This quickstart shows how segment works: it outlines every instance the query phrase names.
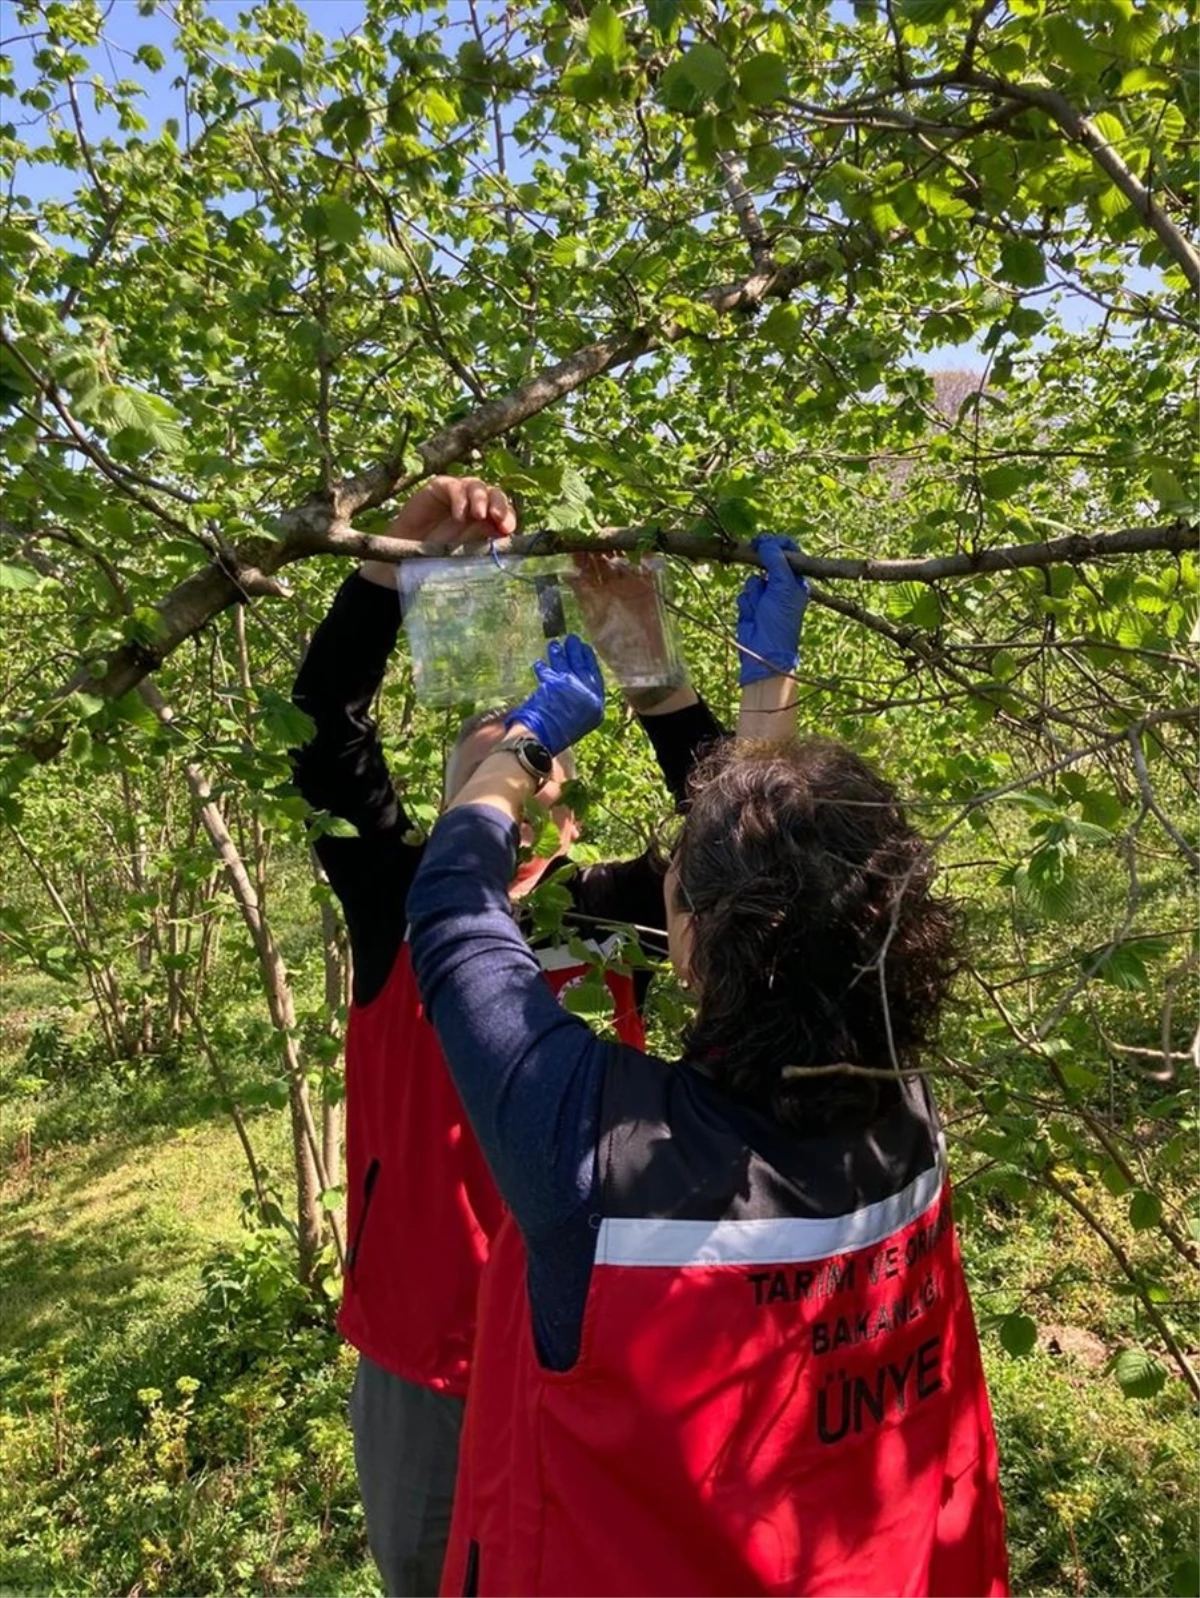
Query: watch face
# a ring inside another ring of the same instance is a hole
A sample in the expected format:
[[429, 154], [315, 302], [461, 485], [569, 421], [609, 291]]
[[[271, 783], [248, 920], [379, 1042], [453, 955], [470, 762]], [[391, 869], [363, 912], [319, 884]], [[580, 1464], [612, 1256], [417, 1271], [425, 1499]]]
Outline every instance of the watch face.
[[545, 746], [535, 739], [526, 737], [506, 740], [497, 747], [512, 753], [523, 767], [538, 783], [539, 787], [549, 780], [553, 771], [553, 757]]
[[524, 740], [519, 747], [530, 768], [546, 781], [550, 778], [553, 768], [553, 758], [545, 746], [533, 740]]

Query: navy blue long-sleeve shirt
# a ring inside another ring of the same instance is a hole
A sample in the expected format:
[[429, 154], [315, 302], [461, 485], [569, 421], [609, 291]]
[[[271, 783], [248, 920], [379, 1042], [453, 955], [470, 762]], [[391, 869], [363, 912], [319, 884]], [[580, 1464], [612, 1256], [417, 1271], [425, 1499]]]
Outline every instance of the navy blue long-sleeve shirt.
[[410, 944], [418, 985], [456, 1085], [495, 1180], [526, 1241], [533, 1330], [540, 1357], [550, 1369], [569, 1369], [576, 1359], [596, 1240], [590, 1221], [597, 1194], [596, 1152], [603, 1081], [609, 1064], [626, 1045], [604, 1041], [557, 1002], [517, 927], [507, 892], [516, 860], [517, 828], [491, 806], [469, 805], [454, 809], [436, 824], [409, 894]]

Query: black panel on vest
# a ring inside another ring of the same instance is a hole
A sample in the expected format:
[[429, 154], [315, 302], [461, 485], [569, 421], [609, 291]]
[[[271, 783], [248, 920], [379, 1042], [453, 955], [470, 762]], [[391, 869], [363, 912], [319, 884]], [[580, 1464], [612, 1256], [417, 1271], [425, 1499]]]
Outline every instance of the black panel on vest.
[[848, 1214], [898, 1193], [937, 1161], [938, 1122], [931, 1095], [922, 1078], [906, 1078], [898, 1103], [876, 1120], [851, 1132], [807, 1138], [791, 1133], [723, 1093], [687, 1061], [674, 1065], [627, 1048], [614, 1052], [606, 1076], [598, 1151], [604, 1215], [617, 1218], [649, 1217], [688, 1220], [741, 1220], [789, 1217], [831, 1218]]

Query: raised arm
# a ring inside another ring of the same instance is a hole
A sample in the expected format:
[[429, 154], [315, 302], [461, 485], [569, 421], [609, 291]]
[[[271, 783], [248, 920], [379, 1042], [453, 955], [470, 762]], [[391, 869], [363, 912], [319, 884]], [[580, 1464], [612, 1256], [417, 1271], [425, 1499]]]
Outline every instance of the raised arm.
[[[648, 736], [665, 783], [678, 809], [685, 809], [690, 776], [705, 751], [727, 734], [708, 707], [698, 696], [681, 662], [671, 682], [647, 687], [641, 680], [647, 654], [661, 657], [667, 653], [662, 609], [654, 567], [604, 555], [576, 556], [576, 572], [570, 581], [594, 644]], [[595, 930], [596, 923], [629, 924], [645, 929], [665, 928], [661, 861], [649, 849], [637, 857], [595, 864], [575, 873], [569, 883], [575, 910], [586, 930]], [[650, 975], [640, 968], [635, 974], [635, 991], [639, 1009], [644, 1001]], [[645, 952], [665, 954], [665, 942], [640, 933]]]
[[418, 983], [456, 1085], [503, 1196], [527, 1236], [543, 1235], [568, 1223], [591, 1190], [600, 1089], [610, 1048], [559, 1004], [514, 923], [507, 891], [515, 864], [517, 822], [538, 787], [533, 771], [600, 722], [603, 690], [591, 651], [576, 638], [550, 643], [547, 663], [539, 662], [540, 686], [516, 713], [504, 744], [525, 743], [522, 751], [500, 746], [483, 761], [453, 800], [434, 831], [409, 901], [410, 940]]
[[667, 653], [663, 616], [654, 567], [606, 554], [577, 555], [575, 573], [568, 579], [597, 652], [647, 732], [667, 786], [678, 806], [684, 805], [689, 774], [702, 750], [724, 731], [690, 683], [685, 664], [680, 663], [671, 682], [647, 686], [642, 679], [647, 654], [662, 657]]
[[[639, 928], [638, 939], [646, 955], [666, 958], [666, 913], [663, 892], [663, 864], [657, 849], [649, 848], [636, 857], [596, 863], [576, 871], [567, 883], [582, 931], [595, 934], [600, 926], [633, 926]], [[689, 694], [691, 700], [672, 710], [666, 703], [638, 713], [652, 746], [665, 782], [679, 810], [686, 809], [689, 778], [703, 754], [728, 735], [705, 702], [688, 686], [671, 694]], [[635, 999], [639, 1010], [644, 1006], [652, 973], [642, 966], [634, 970]]]
[[354, 824], [362, 839], [374, 838], [408, 826], [396, 796], [370, 710], [398, 637], [401, 618], [395, 587], [386, 588], [359, 572], [346, 578], [313, 636], [292, 689], [294, 703], [311, 717], [316, 727], [311, 741], [294, 753], [293, 768], [296, 785], [313, 808], [325, 810]]
[[[315, 722], [314, 737], [292, 757], [296, 784], [309, 803], [353, 824], [357, 837], [320, 837], [315, 850], [343, 907], [354, 956], [356, 1001], [366, 1003], [382, 986], [404, 935], [405, 901], [421, 852], [404, 841], [410, 825], [392, 782], [371, 710], [400, 630], [401, 615], [393, 566], [368, 562], [344, 582], [313, 637], [295, 683], [293, 699]], [[449, 551], [463, 543], [513, 532], [517, 520], [503, 493], [475, 479], [432, 478], [409, 500], [387, 530], [389, 534]]]
[[801, 630], [810, 591], [804, 577], [793, 572], [784, 552], [797, 550], [789, 538], [761, 536], [752, 541], [764, 563], [764, 572], [749, 576], [738, 598], [736, 639], [739, 652], [739, 679], [741, 687], [737, 736], [743, 739], [775, 741], [786, 739], [795, 735], [797, 695], [794, 673], [798, 662]]

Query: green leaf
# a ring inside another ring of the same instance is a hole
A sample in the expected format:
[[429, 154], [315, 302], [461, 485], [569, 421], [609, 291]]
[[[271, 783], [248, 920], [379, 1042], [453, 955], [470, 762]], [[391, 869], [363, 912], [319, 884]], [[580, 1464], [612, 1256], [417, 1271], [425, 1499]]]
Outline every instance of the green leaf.
[[[1163, 30], [1164, 13], [1155, 6], [1146, 5], [1136, 6], [1130, 3], [1128, 16], [1124, 18], [1113, 31], [1113, 39], [1116, 49], [1135, 61], [1148, 59], [1154, 52]], [[1187, 82], [1187, 74], [1180, 74], [1183, 82]]]
[[724, 55], [714, 46], [705, 42], [700, 42], [690, 48], [683, 57], [680, 63], [685, 75], [698, 91], [711, 98], [724, 86], [729, 76], [729, 69]]
[[576, 65], [564, 74], [560, 82], [561, 91], [580, 105], [593, 105], [601, 103], [613, 96], [616, 86], [616, 81], [611, 64], [607, 58], [599, 58], [588, 66]]
[[1081, 963], [1084, 969], [1093, 969], [1097, 980], [1126, 991], [1145, 991], [1151, 986], [1146, 966], [1135, 944], [1116, 946], [1103, 955], [1099, 963], [1093, 966], [1093, 957], [1085, 956]]
[[1032, 474], [1029, 469], [1016, 464], [1007, 463], [985, 471], [981, 477], [981, 485], [985, 494], [990, 498], [999, 499], [1006, 499], [1029, 482]]
[[1118, 88], [1118, 93], [1123, 96], [1160, 90], [1172, 95], [1175, 90], [1175, 81], [1172, 76], [1158, 67], [1139, 65], [1129, 70], [1123, 75]]
[[157, 732], [159, 725], [158, 719], [151, 708], [136, 690], [132, 690], [113, 702], [114, 710], [121, 719], [145, 733]]
[[15, 794], [26, 777], [37, 765], [36, 759], [32, 754], [22, 753], [10, 757], [0, 767], [0, 797], [9, 798]]
[[440, 129], [448, 127], [458, 121], [460, 113], [458, 108], [452, 100], [438, 88], [432, 86], [422, 93], [419, 103], [422, 112], [433, 128]]
[[1156, 615], [1168, 610], [1172, 595], [1163, 581], [1145, 574], [1139, 574], [1134, 580], [1132, 595], [1135, 606], [1144, 613]]
[[154, 447], [167, 454], [175, 453], [183, 448], [184, 434], [177, 414], [169, 404], [156, 396], [146, 394], [139, 390], [108, 386], [104, 392], [101, 411], [120, 427], [141, 435]]
[[716, 507], [716, 516], [724, 531], [735, 538], [750, 538], [758, 529], [758, 515], [753, 503], [745, 497], [734, 495], [723, 497], [719, 500]]
[[1027, 1357], [1036, 1346], [1037, 1332], [1036, 1322], [1026, 1314], [1013, 1313], [1004, 1316], [999, 1325], [999, 1333], [1001, 1344], [1010, 1355], [1017, 1358]]
[[929, 27], [946, 19], [956, 8], [956, 0], [901, 0], [899, 7], [900, 15], [907, 21], [918, 27]]
[[936, 630], [941, 624], [943, 619], [942, 606], [936, 591], [927, 585], [915, 582], [904, 582], [893, 585], [888, 592], [885, 602], [888, 613], [895, 618], [928, 631]]
[[8, 563], [0, 563], [0, 590], [23, 591], [38, 587], [45, 580], [41, 574], [30, 568]]
[[1046, 18], [1043, 26], [1046, 39], [1055, 56], [1069, 68], [1078, 72], [1093, 73], [1102, 62], [1101, 56], [1091, 43], [1078, 22], [1066, 15], [1058, 14]]
[[587, 29], [587, 50], [592, 57], [606, 57], [614, 61], [618, 61], [625, 49], [625, 31], [622, 19], [608, 0], [601, 0], [590, 13]]
[[285, 45], [276, 42], [269, 50], [264, 58], [263, 67], [265, 72], [275, 75], [285, 82], [299, 83], [303, 76], [303, 63], [297, 54]]
[[272, 739], [286, 747], [302, 747], [310, 741], [315, 734], [316, 726], [312, 718], [279, 692], [262, 686], [256, 693], [262, 725]]
[[357, 827], [346, 818], [327, 813], [324, 813], [311, 829], [311, 835], [315, 837], [354, 838], [360, 835]]
[[646, 0], [647, 15], [651, 26], [665, 42], [671, 42], [678, 31], [682, 0]]
[[714, 308], [704, 302], [679, 295], [666, 294], [661, 297], [659, 304], [662, 312], [690, 332], [709, 334], [715, 332], [719, 326], [719, 318]]
[[1136, 1230], [1150, 1230], [1157, 1226], [1161, 1220], [1163, 1210], [1162, 1201], [1156, 1194], [1143, 1190], [1137, 1190], [1131, 1196], [1129, 1206], [1129, 1223]]
[[771, 52], [765, 52], [751, 58], [740, 67], [739, 74], [739, 88], [744, 98], [753, 106], [765, 106], [784, 96], [787, 92], [788, 80], [786, 65], [781, 57]]
[[352, 152], [361, 148], [368, 140], [371, 124], [371, 117], [365, 101], [360, 95], [352, 95], [331, 104], [322, 116], [322, 125], [326, 133], [331, 137], [340, 139]]
[[1100, 1173], [1101, 1181], [1109, 1193], [1114, 1197], [1122, 1197], [1131, 1190], [1131, 1184], [1129, 1180], [1117, 1165], [1110, 1162], [1105, 1165]]
[[1007, 240], [1002, 247], [997, 276], [1002, 280], [1020, 287], [1036, 287], [1045, 281], [1046, 273], [1045, 264], [1041, 249], [1034, 241], [1022, 238]]
[[1070, 816], [1065, 816], [1062, 820], [1062, 825], [1066, 833], [1079, 842], [1089, 845], [1101, 845], [1109, 843], [1112, 835], [1109, 830], [1086, 821], [1078, 820]]
[[588, 481], [573, 467], [561, 465], [551, 469], [551, 492], [555, 497], [543, 516], [544, 525], [551, 530], [573, 530], [590, 525], [592, 492]]
[[1112, 112], [1102, 112], [1091, 115], [1089, 119], [1092, 126], [1104, 141], [1118, 150], [1128, 141], [1128, 134], [1119, 116]]
[[1016, 873], [1016, 885], [1022, 897], [1048, 919], [1061, 920], [1070, 915], [1075, 905], [1078, 889], [1078, 880], [1070, 857], [1058, 845], [1047, 845], [1036, 850], [1030, 858]]
[[1121, 801], [1116, 795], [1101, 791], [1088, 789], [1082, 796], [1079, 802], [1082, 815], [1085, 820], [1110, 832], [1114, 831], [1122, 820], [1124, 813], [1124, 807]]
[[778, 303], [772, 307], [760, 327], [761, 336], [776, 349], [785, 352], [794, 349], [803, 336], [803, 318], [799, 307], [790, 303]]
[[325, 220], [327, 236], [335, 242], [348, 245], [355, 243], [362, 234], [363, 226], [361, 215], [355, 207], [339, 197], [334, 196], [322, 201], [321, 207]]
[[1163, 1388], [1167, 1380], [1167, 1371], [1161, 1362], [1152, 1355], [1141, 1349], [1123, 1349], [1112, 1359], [1110, 1367], [1126, 1397], [1140, 1399], [1154, 1398]]
[[610, 1020], [612, 1011], [612, 1002], [602, 969], [598, 966], [592, 968], [585, 976], [569, 984], [560, 992], [560, 1002], [568, 1012], [579, 1017], [594, 1027], [602, 1026]]
[[679, 15], [685, 0], [646, 0], [646, 17], [652, 29], [668, 46], [679, 31]]
[[1166, 467], [1154, 467], [1149, 474], [1150, 488], [1162, 508], [1167, 509], [1187, 505], [1188, 501], [1183, 489], [1175, 473]]
[[91, 694], [81, 690], [75, 690], [69, 697], [67, 701], [68, 706], [84, 719], [91, 719], [100, 713], [105, 707], [108, 701], [100, 695]]
[[563, 882], [551, 878], [540, 881], [523, 902], [523, 906], [531, 912], [533, 923], [532, 933], [536, 939], [560, 939], [564, 914], [570, 909], [573, 902], [570, 890]]
[[1095, 207], [1105, 222], [1110, 222], [1129, 209], [1131, 203], [1127, 196], [1115, 184], [1107, 184], [1095, 197]]
[[370, 241], [366, 247], [367, 256], [370, 262], [386, 275], [395, 278], [408, 280], [412, 273], [412, 265], [401, 251], [390, 245]]
[[1058, 1066], [1059, 1072], [1070, 1087], [1084, 1091], [1093, 1091], [1100, 1086], [1100, 1079], [1097, 1073], [1086, 1066], [1071, 1060], [1062, 1060]]
[[701, 42], [694, 45], [663, 73], [660, 85], [665, 103], [669, 108], [688, 113], [695, 113], [717, 94], [729, 79], [729, 70], [724, 55], [711, 44]]

